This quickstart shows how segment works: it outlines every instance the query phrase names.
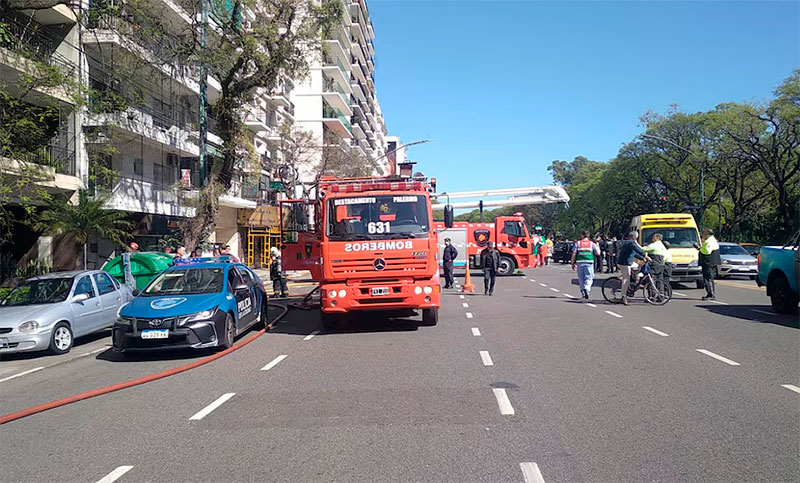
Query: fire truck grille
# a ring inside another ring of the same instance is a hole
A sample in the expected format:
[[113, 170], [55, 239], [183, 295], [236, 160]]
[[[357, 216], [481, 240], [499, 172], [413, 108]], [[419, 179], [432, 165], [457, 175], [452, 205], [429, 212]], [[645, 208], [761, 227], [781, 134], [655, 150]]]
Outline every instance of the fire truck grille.
[[425, 270], [428, 262], [424, 259], [402, 258], [392, 258], [384, 257], [386, 264], [384, 270], [376, 270], [374, 265], [375, 259], [380, 257], [370, 257], [347, 260], [340, 262], [334, 262], [332, 265], [332, 270], [334, 274], [364, 273], [375, 274], [379, 274], [384, 277], [392, 275], [407, 275], [414, 272]]

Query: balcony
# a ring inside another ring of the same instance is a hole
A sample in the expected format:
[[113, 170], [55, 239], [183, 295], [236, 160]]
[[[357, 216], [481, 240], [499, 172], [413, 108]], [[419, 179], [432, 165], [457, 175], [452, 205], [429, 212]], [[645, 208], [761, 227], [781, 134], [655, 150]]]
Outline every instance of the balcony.
[[182, 190], [175, 185], [169, 186], [160, 185], [152, 182], [126, 177], [118, 179], [113, 188], [111, 196], [107, 203], [108, 208], [134, 212], [138, 212], [181, 217], [191, 217], [195, 215], [195, 209], [187, 206], [180, 201], [183, 196], [196, 197], [196, 191], [188, 191]]
[[199, 146], [192, 141], [193, 133], [197, 129], [194, 123], [185, 119], [193, 117], [193, 113], [186, 113], [183, 119], [171, 117], [170, 115], [147, 108], [132, 108], [119, 112], [99, 112], [92, 108], [83, 123], [85, 127], [112, 126], [127, 132], [176, 149], [194, 156], [199, 156]]
[[256, 134], [265, 132], [270, 134], [273, 130], [273, 128], [277, 123], [275, 111], [268, 111], [260, 107], [255, 108], [250, 108], [245, 112], [243, 122], [249, 128]]
[[353, 128], [347, 117], [338, 109], [331, 107], [327, 102], [323, 102], [323, 123], [339, 135], [346, 138], [352, 137]]
[[346, 115], [352, 114], [351, 108], [349, 102], [350, 94], [344, 90], [339, 83], [332, 79], [327, 79], [323, 78], [324, 84], [322, 96], [329, 105], [344, 113]]

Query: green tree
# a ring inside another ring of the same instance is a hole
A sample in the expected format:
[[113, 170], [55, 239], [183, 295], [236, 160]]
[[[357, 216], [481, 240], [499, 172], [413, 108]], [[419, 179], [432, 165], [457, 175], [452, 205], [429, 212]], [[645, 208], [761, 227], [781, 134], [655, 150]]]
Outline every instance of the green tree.
[[51, 199], [46, 208], [39, 214], [35, 227], [44, 233], [49, 234], [67, 235], [73, 239], [78, 252], [83, 251], [83, 267], [86, 268], [86, 244], [90, 236], [95, 236], [109, 240], [120, 245], [124, 245], [127, 238], [131, 237], [129, 230], [133, 228], [133, 224], [127, 220], [127, 214], [121, 211], [108, 209], [104, 207], [107, 201], [107, 195], [91, 197], [86, 190], [80, 190], [78, 194], [78, 203], [73, 205], [57, 198]]

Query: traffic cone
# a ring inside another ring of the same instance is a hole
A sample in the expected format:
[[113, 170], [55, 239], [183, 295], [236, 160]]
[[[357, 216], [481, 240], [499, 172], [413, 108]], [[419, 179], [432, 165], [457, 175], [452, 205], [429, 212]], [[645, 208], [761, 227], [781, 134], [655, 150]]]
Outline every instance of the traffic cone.
[[461, 291], [464, 293], [474, 293], [475, 288], [471, 281], [469, 262], [468, 261], [466, 266], [465, 281]]

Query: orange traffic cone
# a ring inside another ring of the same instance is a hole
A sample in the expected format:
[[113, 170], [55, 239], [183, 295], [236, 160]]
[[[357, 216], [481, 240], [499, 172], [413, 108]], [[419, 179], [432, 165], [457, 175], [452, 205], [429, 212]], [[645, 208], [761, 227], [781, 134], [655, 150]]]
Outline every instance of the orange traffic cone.
[[466, 269], [464, 285], [463, 284], [462, 291], [464, 293], [474, 293], [475, 287], [471, 282], [469, 262], [467, 262]]

